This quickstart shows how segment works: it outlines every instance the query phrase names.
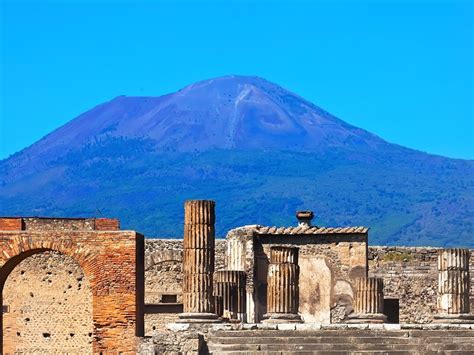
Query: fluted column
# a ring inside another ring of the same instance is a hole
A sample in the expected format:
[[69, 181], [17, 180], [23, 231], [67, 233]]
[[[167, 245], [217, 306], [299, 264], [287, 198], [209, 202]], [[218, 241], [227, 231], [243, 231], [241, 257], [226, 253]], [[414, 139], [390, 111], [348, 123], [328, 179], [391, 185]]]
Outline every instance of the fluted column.
[[470, 310], [470, 278], [469, 271], [470, 253], [469, 249], [451, 248], [453, 249], [442, 249], [438, 251], [438, 288], [437, 307], [438, 313], [435, 317], [435, 322], [458, 323], [470, 323], [474, 321], [474, 315], [469, 314]]
[[268, 268], [267, 287], [267, 312], [264, 316], [266, 322], [301, 322], [301, 318], [298, 313], [299, 303], [299, 277], [298, 254], [298, 248], [280, 247], [272, 247], [270, 251], [270, 263]]
[[246, 275], [244, 271], [226, 270], [221, 271], [217, 271], [215, 277], [215, 282], [216, 282], [214, 295], [216, 302], [216, 313], [226, 319], [243, 321], [245, 320], [246, 304]]
[[183, 308], [184, 312], [179, 316], [182, 321], [191, 322], [207, 322], [216, 320], [218, 316], [214, 313], [213, 288], [213, 282], [215, 243], [215, 232], [214, 228], [215, 220], [215, 205], [214, 201], [197, 200], [185, 201], [185, 211], [183, 269]]
[[386, 317], [383, 313], [383, 304], [384, 300], [383, 295], [383, 279], [372, 277], [366, 278], [357, 278], [355, 281], [355, 288], [356, 288], [353, 306], [355, 312], [348, 317], [348, 323], [383, 323], [386, 321]]

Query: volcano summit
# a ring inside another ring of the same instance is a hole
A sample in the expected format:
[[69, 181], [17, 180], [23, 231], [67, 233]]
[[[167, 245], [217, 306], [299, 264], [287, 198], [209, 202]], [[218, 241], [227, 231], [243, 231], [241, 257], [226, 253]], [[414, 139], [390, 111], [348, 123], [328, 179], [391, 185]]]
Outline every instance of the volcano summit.
[[218, 234], [223, 235], [227, 229], [250, 222], [268, 225], [292, 224], [297, 208], [317, 211], [315, 222], [327, 225], [371, 225], [371, 243], [447, 246], [474, 246], [472, 218], [474, 214], [474, 161], [451, 159], [424, 153], [389, 143], [371, 133], [348, 124], [295, 94], [258, 77], [226, 76], [192, 84], [175, 93], [158, 97], [118, 97], [91, 109], [22, 151], [0, 162], [0, 215], [78, 216], [110, 216], [120, 218], [125, 228], [137, 229], [151, 236], [182, 236], [182, 200], [199, 198], [216, 200], [219, 215]]

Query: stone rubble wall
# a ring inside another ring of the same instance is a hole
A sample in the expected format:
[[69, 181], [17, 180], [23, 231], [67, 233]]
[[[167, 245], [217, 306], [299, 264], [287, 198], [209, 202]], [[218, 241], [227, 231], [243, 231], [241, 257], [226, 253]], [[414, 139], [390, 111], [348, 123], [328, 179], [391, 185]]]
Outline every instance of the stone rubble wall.
[[[183, 249], [183, 241], [179, 239], [146, 239], [145, 244], [145, 304], [162, 304], [162, 295], [176, 295], [176, 303], [182, 303], [182, 295], [183, 273], [182, 265]], [[166, 312], [167, 307], [163, 306], [163, 313], [145, 313], [145, 335], [151, 335], [164, 330], [167, 323], [175, 322], [178, 318], [178, 313], [174, 312]], [[216, 239], [215, 244], [215, 270], [224, 270], [224, 261], [226, 241], [222, 239]]]
[[[437, 260], [437, 248], [429, 247], [398, 247], [374, 246], [369, 248], [368, 258], [369, 262], [369, 276], [380, 277], [384, 279], [384, 298], [394, 298], [399, 299], [400, 313], [400, 323], [430, 323], [436, 311], [436, 303], [438, 279]], [[471, 314], [474, 310], [474, 250], [471, 250], [470, 267], [471, 289], [470, 299], [471, 307]]]

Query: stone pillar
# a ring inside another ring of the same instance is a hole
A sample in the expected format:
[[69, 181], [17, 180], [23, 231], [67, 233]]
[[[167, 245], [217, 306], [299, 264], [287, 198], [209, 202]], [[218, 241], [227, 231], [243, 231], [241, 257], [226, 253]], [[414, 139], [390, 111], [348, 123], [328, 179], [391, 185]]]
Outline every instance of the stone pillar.
[[225, 268], [229, 270], [234, 270], [245, 271], [247, 276], [246, 285], [246, 310], [244, 313], [247, 315], [243, 322], [255, 323], [257, 318], [257, 305], [265, 302], [259, 302], [259, 297], [261, 297], [255, 289], [256, 280], [257, 276], [255, 272], [256, 268], [255, 245], [255, 238], [254, 236], [257, 226], [246, 226], [234, 229], [233, 229], [228, 232], [226, 237], [227, 241], [226, 257], [225, 262]]
[[355, 287], [356, 289], [354, 301], [354, 312], [348, 318], [348, 323], [385, 323], [387, 318], [383, 313], [383, 279], [374, 277], [364, 278], [357, 278], [355, 281]]
[[183, 313], [178, 316], [182, 322], [213, 322], [217, 321], [218, 316], [214, 313], [213, 288], [213, 282], [215, 243], [215, 232], [214, 228], [215, 220], [215, 201], [195, 200], [185, 202], [185, 211], [183, 269]]
[[298, 254], [298, 248], [280, 247], [272, 247], [270, 251], [270, 263], [268, 268], [267, 287], [267, 312], [264, 316], [264, 322], [274, 323], [301, 322], [301, 318], [298, 313], [299, 303], [299, 277]]
[[437, 308], [438, 314], [434, 317], [436, 323], [470, 323], [474, 322], [474, 315], [470, 314], [470, 278], [469, 271], [470, 253], [469, 249], [451, 248], [453, 249], [444, 249], [438, 250], [438, 287]]
[[215, 281], [216, 282], [214, 295], [216, 300], [217, 312], [218, 315], [226, 319], [233, 320], [238, 320], [244, 322], [246, 319], [246, 275], [244, 271], [226, 270], [221, 271], [217, 271]]

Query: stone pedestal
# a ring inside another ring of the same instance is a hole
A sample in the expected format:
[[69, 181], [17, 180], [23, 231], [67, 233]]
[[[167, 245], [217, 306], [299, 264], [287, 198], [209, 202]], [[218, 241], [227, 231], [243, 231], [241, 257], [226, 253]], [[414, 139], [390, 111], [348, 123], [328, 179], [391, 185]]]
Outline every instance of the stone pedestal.
[[474, 315], [470, 314], [470, 301], [469, 297], [470, 291], [470, 282], [469, 269], [470, 253], [469, 249], [452, 248], [454, 249], [443, 249], [438, 251], [438, 286], [437, 309], [438, 313], [435, 317], [435, 322], [442, 323], [474, 323]]
[[215, 287], [214, 296], [216, 303], [216, 313], [224, 319], [240, 321], [242, 322], [246, 321], [246, 275], [244, 271], [226, 270], [215, 272]]
[[385, 323], [387, 318], [383, 313], [383, 280], [380, 278], [371, 277], [369, 278], [357, 278], [355, 281], [355, 287], [356, 289], [354, 301], [354, 312], [348, 318], [347, 323]]
[[278, 247], [272, 247], [270, 253], [270, 263], [268, 268], [267, 287], [267, 312], [264, 316], [264, 322], [274, 323], [301, 322], [301, 318], [298, 313], [299, 303], [299, 277], [298, 254], [298, 248]]
[[183, 265], [183, 313], [179, 315], [180, 322], [217, 322], [217, 315], [214, 313], [213, 288], [214, 257], [215, 249], [215, 233], [214, 229], [215, 219], [215, 205], [214, 201], [195, 201], [185, 201], [185, 213]]

